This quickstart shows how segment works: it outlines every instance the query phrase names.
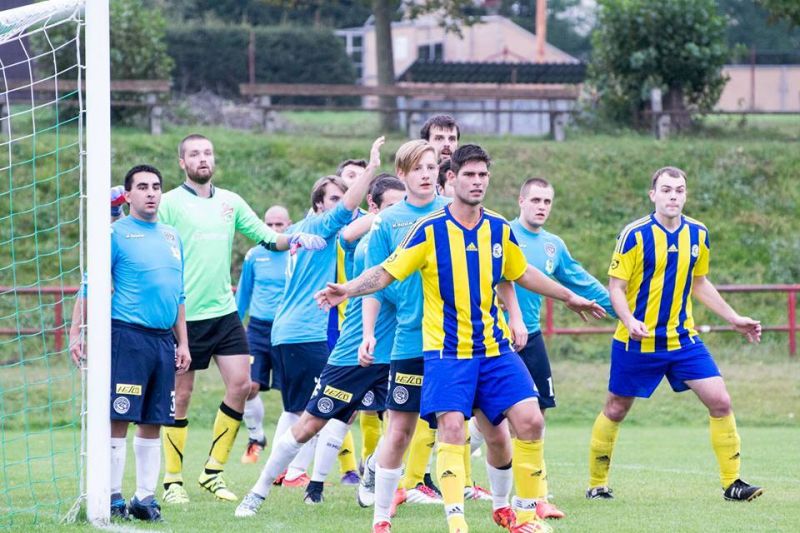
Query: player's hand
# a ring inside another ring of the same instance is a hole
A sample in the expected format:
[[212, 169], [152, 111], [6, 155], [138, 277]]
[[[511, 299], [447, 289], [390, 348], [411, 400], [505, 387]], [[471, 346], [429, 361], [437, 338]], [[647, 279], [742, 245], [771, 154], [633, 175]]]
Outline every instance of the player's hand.
[[364, 337], [358, 349], [358, 361], [361, 367], [369, 367], [374, 361], [374, 352], [376, 341], [374, 336]]
[[183, 374], [188, 371], [191, 361], [191, 356], [187, 345], [178, 345], [175, 350], [175, 354], [176, 374]]
[[737, 316], [731, 321], [731, 324], [737, 332], [741, 333], [751, 343], [759, 343], [760, 341], [762, 329], [760, 321], [757, 321], [749, 317]]
[[642, 322], [632, 317], [626, 322], [623, 323], [628, 331], [630, 338], [636, 341], [640, 341], [645, 338], [650, 337], [651, 335], [646, 325]]
[[305, 233], [294, 233], [288, 239], [290, 255], [294, 255], [300, 247], [304, 248], [311, 251], [317, 251], [326, 248], [327, 244], [324, 238], [317, 235]]
[[566, 306], [572, 311], [578, 314], [584, 322], [588, 322], [587, 315], [597, 319], [603, 318], [606, 314], [604, 309], [598, 304], [595, 301], [586, 299], [573, 293], [565, 302]]
[[316, 293], [314, 297], [320, 308], [326, 311], [347, 299], [347, 293], [344, 285], [342, 284], [328, 283], [326, 288]]
[[84, 346], [83, 336], [79, 333], [71, 333], [69, 340], [69, 350], [73, 363], [79, 368], [81, 368], [86, 359], [85, 344]]
[[373, 143], [370, 152], [370, 156], [368, 164], [369, 167], [376, 168], [380, 167], [381, 162], [380, 157], [380, 149], [385, 142], [385, 137], [380, 135]]
[[509, 316], [509, 321], [508, 323], [511, 334], [511, 340], [516, 350], [520, 350], [526, 346], [528, 338], [527, 328], [521, 318], [516, 319]]
[[122, 215], [122, 206], [126, 204], [127, 202], [124, 195], [125, 191], [122, 185], [111, 187], [110, 194], [111, 216], [114, 217], [118, 217]]

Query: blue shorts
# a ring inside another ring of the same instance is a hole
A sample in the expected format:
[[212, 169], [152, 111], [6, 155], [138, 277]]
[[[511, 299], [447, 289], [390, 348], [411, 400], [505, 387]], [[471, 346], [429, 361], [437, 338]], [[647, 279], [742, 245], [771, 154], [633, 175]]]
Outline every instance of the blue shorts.
[[690, 389], [684, 381], [702, 379], [721, 375], [717, 366], [704, 344], [696, 338], [694, 345], [676, 350], [647, 353], [626, 351], [624, 343], [617, 340], [612, 340], [610, 374], [608, 391], [620, 396], [649, 398], [656, 389], [665, 375], [675, 393]]
[[335, 418], [347, 423], [357, 409], [378, 411], [383, 410], [388, 389], [389, 364], [379, 364], [366, 367], [358, 366], [340, 366], [326, 365], [320, 377], [319, 382], [306, 406], [305, 410], [316, 417], [327, 419]]
[[174, 425], [175, 405], [175, 350], [174, 337], [171, 330], [153, 329], [112, 319], [111, 342], [111, 406], [110, 419], [116, 420], [155, 425]]
[[281, 394], [284, 411], [297, 413], [304, 410], [318, 382], [329, 356], [328, 344], [325, 340], [320, 342], [292, 343], [273, 346], [273, 349], [277, 351], [280, 362], [280, 372]]
[[388, 410], [419, 413], [421, 404], [424, 367], [424, 359], [421, 357], [410, 359], [394, 360], [390, 362], [389, 385], [385, 408]]
[[259, 389], [263, 391], [272, 389], [280, 390], [280, 361], [276, 352], [271, 346], [271, 334], [272, 322], [256, 318], [251, 316], [247, 328], [247, 337], [250, 348], [251, 372], [251, 380], [259, 384]]
[[518, 352], [520, 357], [530, 373], [539, 395], [538, 400], [540, 409], [554, 408], [556, 405], [551, 369], [547, 352], [541, 332], [541, 330], [529, 335], [526, 346]]
[[534, 383], [527, 368], [515, 352], [494, 357], [483, 357], [470, 359], [432, 358], [425, 360], [425, 378], [422, 390], [421, 416], [430, 422], [435, 419], [437, 413], [448, 412], [461, 412], [467, 420], [471, 417], [474, 409], [480, 409], [492, 424], [497, 425], [501, 423], [508, 409], [523, 400], [538, 397]]

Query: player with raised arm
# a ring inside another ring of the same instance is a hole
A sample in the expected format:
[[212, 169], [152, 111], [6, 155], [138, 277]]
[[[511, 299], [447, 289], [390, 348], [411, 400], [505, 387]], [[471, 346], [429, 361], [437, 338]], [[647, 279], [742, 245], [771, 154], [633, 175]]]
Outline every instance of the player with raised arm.
[[[464, 516], [464, 472], [465, 420], [476, 413], [488, 446], [487, 465], [493, 496], [493, 517], [496, 523], [512, 531], [527, 532], [548, 529], [532, 512], [516, 517], [508, 502], [512, 481], [516, 481], [517, 494], [526, 500], [536, 493], [541, 477], [543, 420], [537, 404], [534, 385], [525, 367], [513, 350], [511, 332], [498, 306], [496, 287], [505, 280], [515, 281], [524, 287], [563, 301], [578, 314], [588, 313], [598, 318], [604, 315], [602, 308], [552, 281], [526, 262], [508, 224], [502, 217], [483, 208], [482, 203], [489, 180], [489, 157], [479, 146], [467, 145], [455, 151], [451, 159], [455, 197], [452, 204], [420, 219], [411, 229], [396, 251], [382, 263], [369, 269], [345, 285], [331, 284], [316, 296], [322, 307], [334, 305], [345, 298], [373, 293], [414, 274], [421, 275], [424, 304], [424, 378], [422, 382], [421, 414], [437, 422], [439, 438], [437, 470], [450, 532], [466, 533], [468, 529]], [[389, 518], [373, 524], [373, 531], [390, 531]], [[512, 448], [508, 429], [502, 422], [507, 417], [517, 437]]]
[[[376, 337], [372, 337], [373, 352], [360, 355], [359, 350], [362, 343], [362, 297], [350, 299], [341, 335], [321, 374], [319, 382], [298, 421], [275, 442], [273, 451], [256, 484], [238, 506], [235, 515], [239, 517], [252, 516], [259, 510], [269, 492], [272, 482], [288, 465], [299, 452], [302, 446], [325, 427], [330, 433], [338, 435], [340, 443], [358, 409], [382, 410], [386, 395], [389, 370], [389, 355], [394, 332], [393, 309], [388, 304], [382, 308], [377, 323]], [[397, 178], [387, 177], [375, 181], [370, 192], [372, 213], [384, 209], [403, 199], [404, 186]], [[364, 268], [364, 259], [369, 240], [368, 234], [358, 245], [355, 252], [354, 273], [359, 274]], [[334, 445], [328, 452], [327, 462], [332, 462], [336, 450]]]
[[627, 225], [619, 235], [608, 272], [610, 298], [619, 320], [612, 342], [607, 402], [593, 424], [590, 446], [589, 465], [589, 487], [585, 496], [590, 499], [609, 499], [613, 497], [608, 481], [612, 456], [620, 425], [637, 397], [649, 398], [665, 376], [675, 392], [692, 390], [708, 409], [712, 448], [717, 458], [723, 495], [726, 500], [749, 501], [761, 495], [764, 489], [746, 483], [740, 479], [740, 439], [726, 386], [714, 360], [695, 330], [692, 308], [692, 297], [696, 298], [753, 343], [760, 342], [761, 322], [740, 315], [725, 301], [708, 278], [710, 250], [709, 230], [702, 223], [682, 214], [688, 193], [686, 172], [674, 167], [663, 167], [651, 176], [649, 196], [654, 205], [654, 212]]
[[[157, 213], [161, 198], [162, 176], [156, 168], [148, 165], [138, 165], [129, 170], [124, 179], [124, 199], [130, 206], [130, 215], [112, 224], [111, 261], [113, 292], [111, 306], [111, 516], [125, 519], [129, 514], [144, 521], [161, 521], [160, 507], [155, 499], [161, 459], [160, 427], [174, 423], [175, 376], [186, 372], [191, 361], [186, 328], [183, 277], [184, 267], [182, 242], [175, 229], [158, 221]], [[137, 424], [134, 446], [136, 462], [136, 491], [127, 508], [122, 493], [122, 482], [127, 452], [126, 430], [131, 422]], [[84, 346], [80, 339], [80, 319], [73, 322], [70, 338], [70, 352], [76, 364], [82, 364]]]
[[[244, 321], [245, 316], [249, 315], [247, 330], [248, 343], [251, 350], [251, 388], [244, 409], [244, 419], [248, 432], [248, 445], [241, 459], [241, 463], [256, 463], [267, 442], [263, 429], [264, 407], [259, 391], [280, 390], [280, 377], [279, 360], [271, 345], [271, 330], [276, 310], [282, 299], [285, 282], [288, 255], [286, 252], [270, 251], [261, 246], [255, 246], [248, 251], [244, 260], [236, 294], [236, 302], [240, 320]], [[276, 205], [270, 207], [265, 213], [263, 222], [277, 233], [283, 233], [291, 224], [288, 211], [282, 206]]]
[[313, 250], [324, 248], [325, 242], [317, 236], [299, 233], [291, 235], [278, 234], [264, 224], [241, 197], [212, 183], [215, 167], [214, 148], [210, 140], [201, 135], [192, 134], [182, 140], [178, 148], [179, 164], [185, 175], [185, 181], [181, 186], [164, 194], [159, 210], [159, 220], [175, 227], [185, 245], [186, 314], [190, 351], [193, 357], [189, 371], [176, 378], [175, 425], [165, 428], [164, 450], [166, 462], [164, 481], [164, 502], [172, 504], [188, 504], [188, 495], [183, 487], [182, 466], [188, 429], [188, 409], [193, 387], [195, 370], [206, 370], [213, 356], [227, 390], [215, 418], [209, 455], [198, 481], [200, 486], [221, 500], [234, 501], [238, 498], [227, 487], [222, 474], [241, 423], [246, 399], [250, 391], [250, 375], [249, 348], [231, 288], [230, 262], [234, 235], [237, 231], [272, 250], [295, 249], [300, 246]]

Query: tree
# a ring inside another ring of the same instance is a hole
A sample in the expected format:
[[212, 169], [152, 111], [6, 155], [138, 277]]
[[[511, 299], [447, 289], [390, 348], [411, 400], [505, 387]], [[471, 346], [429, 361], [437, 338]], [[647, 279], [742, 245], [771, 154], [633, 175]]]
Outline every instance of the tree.
[[800, 26], [800, 2], [797, 0], [759, 0], [760, 3], [776, 18], [785, 20], [794, 26]]
[[714, 0], [600, 0], [598, 24], [592, 40], [594, 46], [590, 77], [610, 118], [621, 120], [633, 118], [639, 124], [652, 88], [661, 88], [666, 97], [665, 109], [673, 112], [673, 121], [678, 128], [687, 127], [689, 123], [688, 107], [701, 111], [710, 110], [716, 103], [726, 82], [721, 70], [728, 57], [726, 41], [726, 19], [719, 14]]

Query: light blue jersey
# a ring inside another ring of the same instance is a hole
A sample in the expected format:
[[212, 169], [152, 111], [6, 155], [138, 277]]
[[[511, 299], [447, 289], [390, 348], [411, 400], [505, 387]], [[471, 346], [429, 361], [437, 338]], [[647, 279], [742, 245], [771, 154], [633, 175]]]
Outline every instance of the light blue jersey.
[[[616, 317], [612, 307], [607, 289], [595, 278], [588, 273], [570, 254], [563, 240], [559, 237], [542, 229], [537, 234], [525, 228], [517, 218], [510, 223], [513, 232], [526, 258], [528, 263], [582, 297], [595, 301], [605, 309], [612, 317]], [[541, 296], [515, 284], [516, 293], [526, 328], [529, 334], [540, 331], [540, 318]]]
[[286, 230], [289, 234], [301, 232], [313, 234], [323, 237], [327, 243], [327, 248], [316, 252], [300, 249], [297, 254], [288, 258], [288, 267], [283, 300], [278, 308], [273, 322], [271, 342], [273, 346], [292, 343], [325, 342], [327, 337], [328, 312], [320, 309], [313, 297], [316, 292], [325, 288], [327, 283], [334, 281], [337, 252], [336, 242], [338, 237], [338, 232], [352, 220], [352, 214], [341, 202], [325, 213], [311, 215]]
[[155, 329], [171, 329], [177, 320], [179, 305], [184, 302], [183, 262], [183, 247], [177, 232], [173, 227], [156, 222], [150, 223], [128, 216], [112, 224], [111, 247], [111, 269], [114, 288], [110, 318]]
[[290, 255], [285, 251], [270, 251], [261, 246], [257, 246], [250, 249], [245, 257], [236, 294], [236, 302], [239, 316], [242, 321], [249, 310], [249, 316], [266, 321], [273, 321], [278, 307], [282, 300], [286, 277], [287, 260]]
[[[419, 272], [415, 272], [403, 281], [394, 283], [382, 291], [383, 299], [395, 305], [397, 325], [391, 357], [392, 360], [411, 359], [423, 356], [422, 328], [423, 302], [422, 282]], [[421, 207], [413, 206], [405, 200], [388, 208], [376, 216], [371, 230], [372, 234], [366, 256], [366, 269], [380, 264], [392, 254], [417, 220], [434, 212], [449, 204], [451, 199], [437, 195], [429, 204]]]
[[[340, 336], [328, 360], [328, 364], [335, 366], [358, 366], [358, 349], [363, 339], [362, 314], [362, 297], [355, 297], [349, 300]], [[376, 320], [374, 333], [376, 341], [374, 353], [374, 364], [389, 364], [396, 325], [395, 319], [396, 311], [392, 303], [384, 300], [379, 294], [367, 296], [371, 298], [377, 298], [381, 303], [381, 308]], [[370, 239], [370, 232], [359, 241], [353, 255], [353, 275], [357, 278], [365, 269], [365, 259]]]

